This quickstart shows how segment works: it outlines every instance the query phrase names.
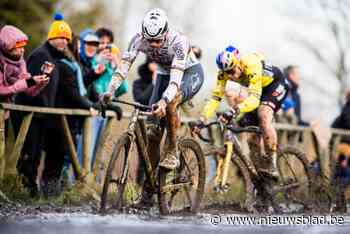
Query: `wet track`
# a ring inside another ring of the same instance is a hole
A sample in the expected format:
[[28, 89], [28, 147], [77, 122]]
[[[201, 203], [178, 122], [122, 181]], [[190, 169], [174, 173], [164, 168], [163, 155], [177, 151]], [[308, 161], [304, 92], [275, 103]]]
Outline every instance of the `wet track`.
[[217, 225], [214, 225], [210, 222], [214, 215], [202, 214], [196, 217], [176, 218], [178, 217], [156, 218], [147, 216], [125, 215], [116, 215], [102, 216], [83, 213], [65, 214], [50, 213], [48, 214], [42, 214], [34, 216], [27, 216], [2, 219], [0, 222], [0, 234], [86, 234], [125, 233], [129, 234], [178, 233], [184, 234], [197, 233], [243, 233], [247, 234], [252, 233], [305, 233], [309, 234], [318, 233], [350, 233], [350, 217], [345, 217], [343, 225], [295, 225], [291, 226], [285, 225], [270, 226], [262, 225], [249, 225], [245, 226], [228, 224], [223, 221]]

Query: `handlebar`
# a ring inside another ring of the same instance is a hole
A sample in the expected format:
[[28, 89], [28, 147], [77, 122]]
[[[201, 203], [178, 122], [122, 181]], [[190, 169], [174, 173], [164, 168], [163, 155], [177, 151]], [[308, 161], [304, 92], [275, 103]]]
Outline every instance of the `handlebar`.
[[[196, 134], [203, 142], [212, 143], [213, 143], [213, 139], [210, 139], [203, 136], [201, 132], [197, 132]], [[204, 129], [209, 128], [211, 126], [216, 125], [220, 125], [221, 123], [217, 121], [204, 125], [201, 129], [201, 130]], [[192, 121], [190, 123], [189, 121], [189, 126], [192, 130], [195, 126], [196, 128], [196, 122]]]
[[246, 132], [248, 133], [252, 133], [261, 134], [262, 132], [260, 128], [255, 126], [239, 127], [231, 125], [228, 125], [227, 128], [228, 130], [232, 131], [232, 132], [237, 134]]
[[[127, 105], [134, 107], [134, 108], [139, 110], [139, 114], [145, 116], [153, 116], [152, 109], [152, 107], [150, 106], [145, 105], [138, 103], [130, 102], [114, 99], [112, 101], [112, 106], [114, 102], [115, 103], [119, 103]], [[148, 111], [143, 111], [146, 110]]]
[[[255, 126], [239, 127], [232, 124], [228, 124], [230, 125], [226, 125], [226, 129], [236, 134], [244, 133], [245, 132], [250, 133], [261, 134], [262, 132], [260, 128]], [[203, 141], [209, 143], [213, 143], [213, 140], [208, 138], [204, 137], [201, 132], [196, 132], [197, 136]], [[201, 129], [202, 130], [208, 128], [213, 125], [221, 125], [222, 123], [218, 121], [214, 121], [204, 125]], [[192, 130], [195, 126], [196, 128], [196, 123], [194, 122], [190, 122], [189, 125]]]
[[130, 102], [114, 99], [113, 98], [112, 103], [119, 103], [127, 105], [132, 106], [136, 109], [151, 110], [152, 110], [152, 107], [150, 106], [145, 105], [138, 103]]

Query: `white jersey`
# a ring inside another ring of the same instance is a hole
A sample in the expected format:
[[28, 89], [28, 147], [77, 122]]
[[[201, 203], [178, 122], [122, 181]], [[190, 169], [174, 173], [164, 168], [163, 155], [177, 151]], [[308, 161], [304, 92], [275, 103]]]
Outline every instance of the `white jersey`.
[[[115, 73], [124, 79], [125, 79], [131, 66], [135, 60], [139, 52], [143, 53], [150, 59], [158, 64], [157, 74], [161, 74], [170, 75], [170, 83], [175, 83], [179, 88], [180, 86], [184, 71], [188, 68], [198, 64], [199, 63], [192, 50], [188, 38], [181, 33], [175, 30], [170, 29], [166, 35], [165, 40], [161, 48], [152, 48], [147, 40], [139, 33], [132, 38], [127, 50], [123, 54], [121, 64]], [[110, 86], [112, 92], [113, 90], [115, 81], [114, 83], [113, 78]]]
[[[161, 48], [157, 49], [150, 47], [148, 41], [139, 33], [134, 36], [130, 43], [127, 51], [123, 55], [121, 59], [127, 61], [131, 65], [136, 58], [139, 52], [144, 53], [147, 57], [159, 64], [159, 73], [164, 74], [170, 74], [170, 70], [173, 68], [177, 69], [184, 70], [199, 63], [191, 49], [190, 44], [188, 38], [179, 32], [174, 30], [170, 29], [166, 36], [164, 44]], [[129, 71], [123, 70], [125, 71], [119, 71], [124, 75]]]

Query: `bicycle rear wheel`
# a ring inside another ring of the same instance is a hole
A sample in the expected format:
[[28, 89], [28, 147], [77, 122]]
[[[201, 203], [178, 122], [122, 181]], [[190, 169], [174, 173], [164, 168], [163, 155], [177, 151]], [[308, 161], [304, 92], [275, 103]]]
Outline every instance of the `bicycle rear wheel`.
[[159, 185], [158, 200], [161, 214], [165, 215], [173, 213], [197, 213], [200, 207], [200, 203], [204, 192], [205, 180], [206, 176], [205, 169], [205, 162], [203, 153], [200, 146], [195, 140], [187, 138], [179, 140], [178, 144], [180, 157], [180, 166], [176, 169], [171, 171], [161, 168], [159, 171]]
[[[311, 173], [309, 169], [309, 164], [307, 159], [304, 153], [297, 148], [290, 146], [286, 146], [278, 150], [277, 165], [280, 177], [280, 189], [273, 192], [275, 193], [273, 197], [275, 204], [274, 208], [276, 213], [277, 212], [283, 213], [294, 212], [297, 210], [304, 209], [304, 210], [309, 208], [311, 203], [310, 195], [312, 190], [311, 189]], [[279, 207], [275, 206], [278, 202]]]
[[127, 203], [131, 204], [137, 199], [136, 184], [129, 181], [129, 154], [131, 146], [131, 137], [126, 133], [124, 133], [115, 144], [112, 156], [109, 163], [106, 174], [101, 197], [100, 212], [104, 213], [108, 212], [112, 210], [120, 210]]

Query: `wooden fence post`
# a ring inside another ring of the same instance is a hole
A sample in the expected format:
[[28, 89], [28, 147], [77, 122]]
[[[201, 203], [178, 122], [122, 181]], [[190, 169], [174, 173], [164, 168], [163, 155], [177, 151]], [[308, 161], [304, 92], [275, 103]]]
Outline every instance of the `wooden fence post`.
[[26, 138], [31, 122], [33, 116], [33, 112], [26, 114], [21, 124], [21, 126], [12, 151], [8, 156], [6, 159], [6, 163], [5, 174], [16, 174], [16, 167]]
[[107, 123], [101, 135], [101, 138], [97, 147], [94, 164], [93, 165], [93, 172], [95, 179], [96, 179], [99, 173], [99, 171], [101, 168], [102, 159], [103, 155], [103, 149], [105, 144], [108, 139], [109, 134], [112, 127], [113, 121], [114, 118], [109, 117], [107, 120]]
[[90, 152], [92, 136], [92, 128], [91, 124], [92, 122], [92, 118], [90, 117], [86, 117], [84, 122], [83, 137], [83, 174], [86, 175], [91, 171], [91, 163]]
[[72, 163], [74, 172], [77, 179], [80, 180], [82, 177], [81, 168], [79, 164], [79, 160], [78, 159], [77, 154], [74, 143], [73, 138], [70, 131], [69, 126], [67, 119], [65, 115], [62, 115], [61, 118], [62, 123], [65, 137], [66, 137], [69, 147], [71, 163]]

